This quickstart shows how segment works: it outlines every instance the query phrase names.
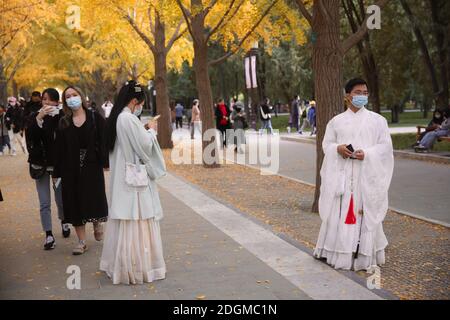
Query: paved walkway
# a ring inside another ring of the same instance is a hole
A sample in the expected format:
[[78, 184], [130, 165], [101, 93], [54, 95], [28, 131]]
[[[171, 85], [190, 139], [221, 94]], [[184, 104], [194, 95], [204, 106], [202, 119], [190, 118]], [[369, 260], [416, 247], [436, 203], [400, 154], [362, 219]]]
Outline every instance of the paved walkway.
[[[9, 169], [0, 171], [0, 183], [5, 201], [0, 203], [0, 232], [1, 236], [0, 259], [0, 299], [204, 299], [380, 299], [377, 295], [279, 238], [272, 233], [180, 180], [170, 175], [160, 181], [160, 193], [165, 215], [162, 225], [163, 244], [168, 272], [166, 280], [139, 286], [113, 285], [104, 273], [97, 271], [102, 244], [93, 240], [92, 225], [88, 225], [88, 239], [89, 251], [81, 256], [72, 256], [71, 251], [77, 239], [73, 233], [69, 239], [63, 239], [58, 227], [54, 228], [57, 244], [53, 251], [42, 251], [44, 235], [41, 230], [37, 197], [33, 182], [28, 176], [26, 158], [21, 155], [17, 157], [0, 157], [0, 167]], [[68, 290], [66, 286], [67, 277], [66, 270], [71, 264], [81, 267], [81, 290]], [[54, 227], [59, 224], [53, 213]]]
[[[417, 160], [395, 158], [395, 164], [394, 173], [389, 193], [389, 200], [390, 208], [400, 213], [404, 213], [424, 220], [450, 227], [450, 199], [448, 192], [450, 185], [450, 171], [448, 165]], [[311, 185], [315, 185], [316, 163], [316, 150], [315, 141], [308, 143], [302, 143], [283, 140], [279, 139], [279, 175], [299, 180]], [[174, 139], [190, 139], [187, 129], [174, 131]], [[247, 134], [247, 144], [255, 144], [258, 135], [252, 134]], [[257, 162], [250, 162], [249, 157], [245, 157], [244, 164], [265, 168]]]

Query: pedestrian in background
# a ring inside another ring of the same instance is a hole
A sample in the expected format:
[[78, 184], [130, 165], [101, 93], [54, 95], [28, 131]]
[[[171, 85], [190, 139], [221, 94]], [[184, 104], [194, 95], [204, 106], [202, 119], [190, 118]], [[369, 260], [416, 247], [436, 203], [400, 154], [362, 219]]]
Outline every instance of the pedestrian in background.
[[113, 105], [109, 98], [107, 98], [106, 96], [105, 101], [102, 106], [101, 106], [104, 112], [105, 118], [105, 119], [109, 118], [109, 116], [111, 112]]
[[234, 104], [234, 108], [231, 114], [231, 119], [233, 122], [233, 129], [235, 130], [234, 134], [235, 140], [235, 152], [242, 153], [246, 152], [244, 151], [241, 146], [246, 143], [245, 136], [245, 131], [248, 127], [248, 124], [246, 120], [246, 115], [244, 111], [244, 106], [242, 102], [238, 101]]
[[220, 131], [221, 137], [220, 136], [221, 142], [221, 146], [225, 148], [227, 144], [227, 135], [226, 131], [231, 128], [230, 121], [230, 110], [226, 104], [224, 103], [224, 99], [222, 98], [220, 99], [219, 99], [218, 103], [215, 109], [216, 123], [216, 128]]
[[33, 91], [30, 100], [25, 104], [24, 111], [24, 115], [26, 124], [30, 123], [28, 118], [31, 114], [33, 114], [37, 112], [42, 108], [41, 97], [41, 93], [38, 91]]
[[273, 108], [270, 104], [270, 100], [267, 98], [265, 98], [261, 106], [260, 107], [260, 116], [262, 123], [262, 125], [260, 131], [261, 135], [265, 130], [268, 130], [270, 134], [273, 134], [273, 130], [271, 122], [271, 113]]
[[199, 106], [199, 101], [198, 99], [194, 99], [192, 109], [191, 129], [191, 139], [195, 139], [195, 131], [198, 131], [202, 137], [202, 127], [201, 116]]
[[291, 104], [290, 117], [290, 125], [291, 131], [294, 127], [295, 128], [297, 133], [299, 130], [299, 106], [300, 100], [298, 96], [295, 96]]
[[176, 129], [178, 129], [178, 128], [182, 129], [182, 124], [184, 108], [181, 104], [179, 101], [175, 107], [176, 126]]
[[10, 140], [8, 129], [9, 125], [9, 121], [6, 115], [6, 108], [5, 106], [0, 104], [0, 155], [3, 155], [5, 147], [7, 146], [9, 150], [9, 153], [11, 156], [12, 152]]
[[[7, 109], [7, 115], [6, 115], [9, 120], [10, 124], [10, 135], [12, 135], [11, 143], [13, 147], [13, 150], [17, 150], [20, 145], [23, 153], [27, 155], [27, 152], [24, 135], [24, 108], [20, 104], [14, 97], [10, 97], [9, 99], [11, 107]], [[14, 151], [14, 156], [16, 153]]]

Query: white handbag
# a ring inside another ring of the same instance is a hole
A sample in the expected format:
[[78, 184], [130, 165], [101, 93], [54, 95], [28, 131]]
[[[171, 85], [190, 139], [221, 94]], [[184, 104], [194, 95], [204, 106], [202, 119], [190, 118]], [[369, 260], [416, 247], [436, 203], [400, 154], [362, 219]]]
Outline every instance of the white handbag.
[[135, 160], [137, 161], [134, 163], [126, 162], [125, 175], [125, 180], [127, 184], [128, 185], [132, 187], [146, 187], [149, 183], [149, 179], [145, 165], [140, 164], [139, 160]]

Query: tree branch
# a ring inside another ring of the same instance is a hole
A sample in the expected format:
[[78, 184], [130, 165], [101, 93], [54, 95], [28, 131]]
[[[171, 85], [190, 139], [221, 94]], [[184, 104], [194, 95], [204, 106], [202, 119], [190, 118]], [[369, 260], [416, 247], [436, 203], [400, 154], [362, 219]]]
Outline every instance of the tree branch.
[[13, 78], [15, 74], [19, 68], [22, 64], [27, 54], [28, 50], [26, 49], [25, 49], [17, 60], [7, 80], [7, 82], [11, 81]]
[[[149, 20], [150, 31], [154, 37], [155, 34], [155, 23], [154, 25], [151, 13], [152, 5], [148, 5], [150, 6], [148, 7], [147, 12]], [[156, 9], [155, 10], [156, 12]]]
[[308, 10], [303, 2], [303, 0], [296, 0], [297, 6], [298, 4], [299, 9], [304, 17], [308, 22], [310, 25], [311, 27], [312, 25], [312, 16], [310, 12]]
[[153, 43], [139, 28], [129, 14], [128, 13], [123, 15], [123, 17], [128, 21], [130, 25], [141, 38], [147, 45], [152, 52], [155, 52], [156, 50], [155, 46]]
[[268, 8], [264, 11], [262, 15], [259, 19], [247, 33], [241, 40], [238, 44], [234, 49], [229, 51], [228, 53], [223, 56], [219, 58], [209, 62], [209, 66], [213, 66], [221, 63], [237, 52], [241, 47], [246, 40], [253, 32], [259, 25], [268, 14], [273, 7], [279, 0], [274, 0]]
[[174, 33], [170, 39], [165, 49], [167, 53], [170, 49], [171, 49], [174, 43], [184, 35], [187, 30], [187, 28], [185, 28], [180, 32], [181, 27], [184, 19], [180, 19], [180, 21]]
[[[352, 47], [362, 40], [367, 33], [368, 32], [368, 28], [367, 23], [369, 16], [366, 15], [366, 16], [362, 24], [359, 26], [358, 31], [349, 36], [349, 37], [342, 42], [341, 46], [341, 50], [343, 54], [347, 53]], [[390, 1], [388, 0], [380, 0], [375, 4], [377, 5], [381, 8], [382, 8]]]
[[204, 17], [206, 17], [212, 9], [216, 4], [217, 2], [217, 0], [212, 0], [210, 4], [203, 10]]
[[181, 0], [176, 0], [177, 3], [180, 9], [181, 10], [187, 25], [188, 30], [192, 37], [194, 37], [194, 34], [192, 28], [190, 19], [192, 16], [191, 12], [181, 3]]
[[[227, 17], [231, 11], [232, 7], [233, 7], [236, 0], [232, 0], [229, 5], [227, 9], [217, 24], [211, 30], [208, 34], [207, 36], [207, 40], [217, 31]], [[233, 14], [230, 18], [231, 18], [235, 15], [237, 11], [240, 7], [243, 4], [244, 0], [242, 0], [237, 7]], [[229, 20], [230, 19], [228, 19], [227, 24]]]

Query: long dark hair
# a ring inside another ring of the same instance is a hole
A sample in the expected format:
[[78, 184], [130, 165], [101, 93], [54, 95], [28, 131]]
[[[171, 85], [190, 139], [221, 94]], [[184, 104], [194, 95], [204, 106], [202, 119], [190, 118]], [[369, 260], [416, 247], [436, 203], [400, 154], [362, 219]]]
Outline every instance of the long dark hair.
[[129, 104], [131, 100], [135, 98], [141, 103], [146, 100], [146, 97], [144, 89], [140, 84], [133, 80], [131, 80], [126, 82], [124, 86], [120, 90], [114, 101], [113, 107], [110, 114], [109, 118], [107, 119], [105, 131], [105, 140], [107, 150], [112, 151], [114, 147], [117, 135], [116, 126], [118, 117], [124, 108]]

